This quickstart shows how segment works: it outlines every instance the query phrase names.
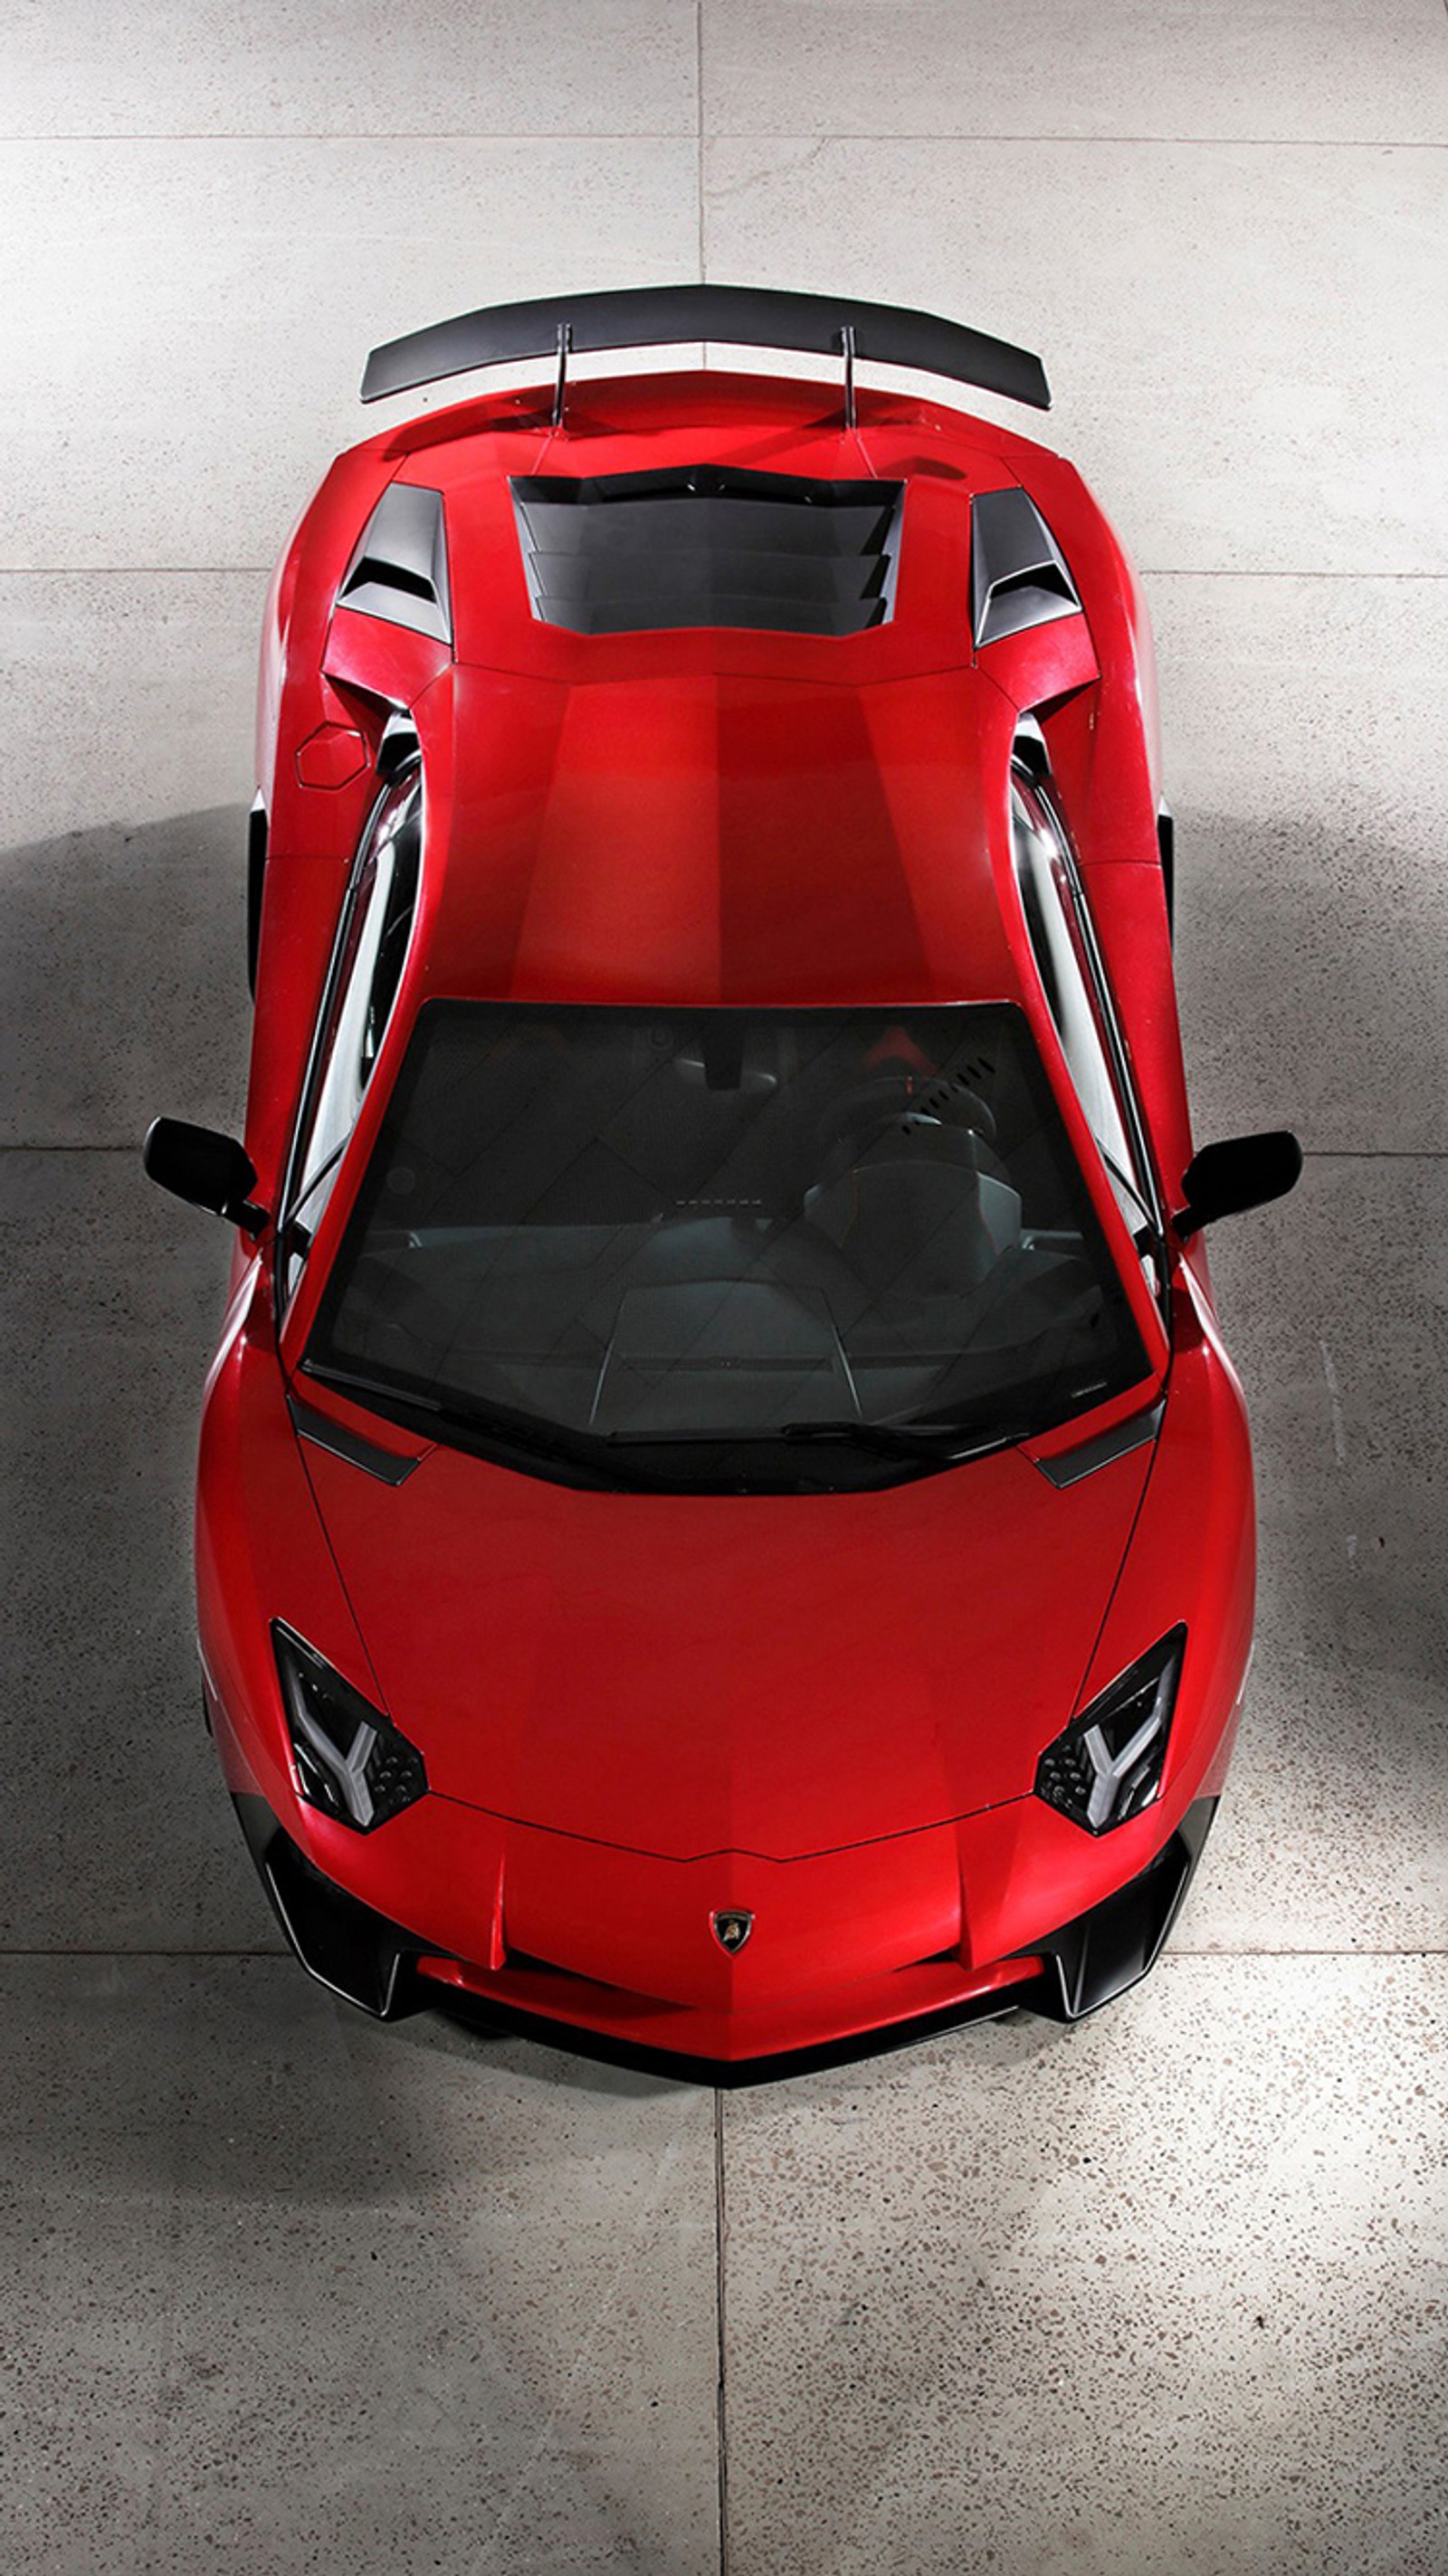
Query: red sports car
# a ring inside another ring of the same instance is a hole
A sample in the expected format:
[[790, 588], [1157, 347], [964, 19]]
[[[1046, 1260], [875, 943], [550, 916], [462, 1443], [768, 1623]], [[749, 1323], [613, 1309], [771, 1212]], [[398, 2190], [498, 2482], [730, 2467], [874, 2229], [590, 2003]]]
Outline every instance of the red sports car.
[[[1046, 405], [1037, 359], [934, 316], [855, 302], [695, 285], [480, 311], [373, 353], [368, 399], [503, 359], [543, 358], [548, 382], [414, 418], [338, 458], [285, 550], [266, 609], [249, 891], [255, 1026], [245, 1141], [158, 1119], [144, 1149], [151, 1177], [237, 1226], [231, 1301], [203, 1412], [196, 1550], [206, 1711], [251, 1850], [299, 1960], [337, 1993], [382, 2016], [448, 1997], [571, 2044], [736, 2080], [1020, 2006], [1075, 2019], [1134, 1983], [1157, 1956], [1201, 1850], [1228, 1763], [1252, 1642], [1254, 1517], [1244, 1405], [1214, 1319], [1200, 1228], [1291, 1187], [1301, 1155], [1283, 1132], [1192, 1150], [1170, 954], [1172, 855], [1141, 591], [1074, 469], [1038, 445], [923, 396], [856, 386], [855, 360], [881, 360]], [[689, 341], [835, 353], [837, 377], [635, 372], [568, 382], [573, 352]]]

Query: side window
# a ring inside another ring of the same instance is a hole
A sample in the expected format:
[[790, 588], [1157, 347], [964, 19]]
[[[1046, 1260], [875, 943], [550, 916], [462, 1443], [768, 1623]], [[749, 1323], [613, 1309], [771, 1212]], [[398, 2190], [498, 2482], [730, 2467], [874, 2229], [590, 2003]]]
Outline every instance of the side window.
[[387, 792], [369, 820], [354, 868], [330, 968], [289, 1171], [280, 1242], [282, 1303], [290, 1301], [355, 1123], [399, 985], [416, 903], [421, 831], [421, 786], [416, 769]]
[[[1066, 836], [1049, 803], [1019, 770], [1011, 781], [1013, 840], [1017, 879], [1033, 952], [1069, 1072], [1127, 1226], [1134, 1237], [1159, 1236], [1160, 1222], [1153, 1184], [1125, 1074], [1122, 1052], [1094, 953], [1094, 939]], [[1139, 1241], [1145, 1271], [1155, 1293], [1163, 1285], [1156, 1254]]]

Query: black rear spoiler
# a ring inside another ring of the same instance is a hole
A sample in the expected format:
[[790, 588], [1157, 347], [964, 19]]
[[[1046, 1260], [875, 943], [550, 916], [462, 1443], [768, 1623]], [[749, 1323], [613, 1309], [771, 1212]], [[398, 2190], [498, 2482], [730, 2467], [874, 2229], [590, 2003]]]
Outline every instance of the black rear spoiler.
[[702, 341], [794, 350], [844, 357], [848, 401], [855, 358], [914, 368], [968, 384], [1044, 410], [1051, 401], [1040, 358], [1009, 344], [943, 318], [907, 308], [810, 294], [696, 283], [543, 299], [489, 307], [407, 335], [371, 352], [360, 391], [366, 403], [485, 365], [545, 357], [556, 361], [560, 379], [569, 354]]

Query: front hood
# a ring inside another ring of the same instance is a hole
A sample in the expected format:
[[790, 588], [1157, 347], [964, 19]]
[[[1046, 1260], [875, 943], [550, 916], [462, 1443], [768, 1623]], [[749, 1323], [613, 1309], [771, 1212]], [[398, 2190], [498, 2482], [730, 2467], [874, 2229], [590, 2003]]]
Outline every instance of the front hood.
[[817, 1496], [658, 1496], [569, 1489], [438, 1447], [395, 1487], [307, 1442], [302, 1453], [387, 1709], [423, 1750], [434, 1790], [516, 1821], [677, 1859], [731, 1849], [784, 1860], [915, 1830], [1029, 1793], [1039, 1752], [1071, 1715], [1133, 1526], [1152, 1452], [1142, 1448], [1061, 1489], [1014, 1451], [885, 1489]]

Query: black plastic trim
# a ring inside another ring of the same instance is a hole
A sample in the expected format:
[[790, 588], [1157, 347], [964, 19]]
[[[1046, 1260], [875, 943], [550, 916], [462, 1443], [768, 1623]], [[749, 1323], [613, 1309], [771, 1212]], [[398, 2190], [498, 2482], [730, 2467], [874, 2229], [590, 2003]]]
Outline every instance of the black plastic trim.
[[478, 1997], [419, 1978], [431, 1990], [427, 1999], [467, 2026], [498, 2036], [518, 2036], [572, 2055], [682, 2082], [729, 2090], [865, 2062], [943, 2034], [1025, 2008], [1053, 2018], [1054, 1970], [1047, 1978], [1032, 1978], [952, 2005], [840, 2039], [745, 2059], [716, 2059], [636, 2043], [512, 2006], [494, 2005]]
[[1145, 1411], [1134, 1415], [1071, 1450], [1052, 1457], [1033, 1461], [1039, 1470], [1055, 1487], [1065, 1489], [1114, 1461], [1155, 1440], [1164, 1417], [1165, 1399], [1161, 1399]]
[[233, 1793], [233, 1803], [273, 1912], [296, 1958], [309, 1975], [333, 1993], [377, 2019], [395, 2019], [420, 2008], [429, 1998], [419, 1992], [413, 1962], [427, 1945], [346, 1892], [313, 1867], [258, 1796]]
[[262, 797], [259, 791], [248, 814], [247, 839], [247, 967], [249, 991], [254, 1000], [256, 994], [268, 836], [268, 817]]
[[1175, 821], [1170, 807], [1163, 798], [1158, 805], [1157, 834], [1169, 930], [1174, 942], [1175, 902]]
[[479, 367], [533, 358], [555, 359], [561, 347], [575, 353], [708, 341], [846, 357], [848, 329], [855, 358], [913, 368], [970, 384], [1045, 411], [1050, 406], [1049, 387], [1039, 358], [1002, 340], [919, 310], [851, 299], [742, 287], [695, 283], [541, 299], [484, 308], [404, 336], [371, 351], [362, 380], [362, 401], [369, 402]]
[[1162, 1949], [1186, 1895], [1219, 1803], [1211, 1797], [1195, 1801], [1168, 1841], [1144, 1871], [1097, 1906], [1047, 1936], [1026, 1944], [1020, 1956], [1047, 1956], [1055, 1970], [1054, 1991], [1049, 1981], [1030, 2006], [1044, 2017], [1066, 2022], [1079, 2020], [1129, 1990], [1150, 1971]]
[[972, 503], [972, 614], [974, 639], [978, 648], [1081, 611], [1080, 597], [1056, 541], [1034, 502], [1020, 486], [978, 494]]
[[727, 627], [844, 637], [887, 623], [892, 615], [904, 487], [898, 482], [810, 479], [702, 462], [675, 468], [593, 478], [514, 477], [511, 488], [530, 601], [536, 619], [583, 635]]
[[387, 486], [371, 515], [351, 559], [338, 594], [337, 605], [452, 643], [452, 627], [443, 499], [439, 491], [395, 480]]
[[349, 1463], [392, 1488], [404, 1482], [421, 1462], [421, 1456], [402, 1456], [378, 1446], [350, 1428], [342, 1426], [289, 1393], [287, 1400], [291, 1419], [299, 1437]]

